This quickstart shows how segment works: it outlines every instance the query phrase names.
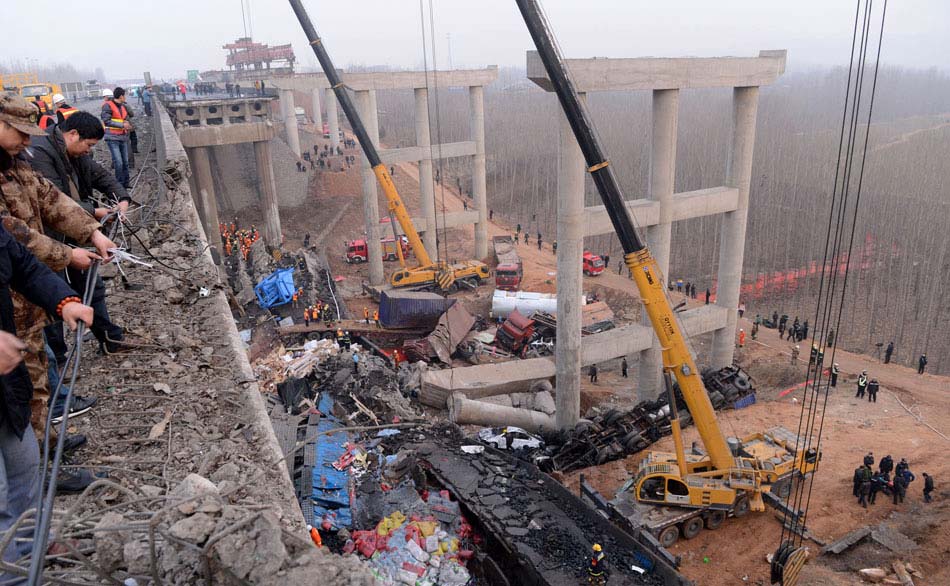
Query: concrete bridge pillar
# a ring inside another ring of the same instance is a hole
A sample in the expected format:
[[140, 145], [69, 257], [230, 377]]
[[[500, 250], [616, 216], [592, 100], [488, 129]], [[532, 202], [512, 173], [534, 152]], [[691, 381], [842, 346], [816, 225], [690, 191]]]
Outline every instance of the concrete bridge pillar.
[[335, 151], [340, 144], [339, 135], [339, 126], [338, 103], [336, 97], [332, 88], [327, 88], [325, 96], [328, 124], [328, 128], [330, 135], [330, 142], [331, 148]]
[[486, 163], [484, 117], [484, 94], [482, 86], [470, 86], [469, 90], [470, 104], [470, 130], [472, 138], [476, 146], [476, 152], [473, 158], [473, 193], [474, 205], [478, 213], [478, 219], [474, 228], [475, 252], [475, 259], [481, 259], [488, 256], [488, 235], [487, 224], [488, 218], [486, 184]]
[[731, 365], [734, 356], [737, 326], [737, 311], [742, 275], [753, 157], [759, 88], [755, 86], [734, 87], [733, 100], [732, 146], [727, 166], [727, 185], [738, 189], [737, 209], [724, 214], [719, 259], [719, 268], [716, 289], [716, 304], [728, 310], [726, 326], [714, 332], [711, 360], [711, 366], [717, 368]]
[[263, 211], [264, 223], [262, 234], [266, 244], [275, 247], [280, 247], [282, 238], [278, 204], [278, 199], [273, 167], [270, 141], [257, 141], [253, 142], [261, 199], [261, 206]]
[[[384, 283], [384, 275], [380, 242], [381, 229], [380, 231], [377, 186], [377, 179], [365, 154], [361, 158], [362, 176], [363, 206], [366, 231], [370, 284], [376, 286]], [[356, 100], [360, 115], [370, 140], [379, 149], [379, 131], [377, 103], [375, 90], [356, 91]], [[331, 137], [335, 136], [331, 126]]]
[[[581, 151], [566, 117], [560, 112], [560, 138], [557, 205], [557, 303], [558, 339], [555, 351], [556, 377], [556, 421], [558, 429], [573, 429], [580, 415], [581, 337], [582, 258], [584, 237], [584, 202], [586, 165]], [[586, 94], [580, 93], [579, 98], [586, 102]]]
[[[650, 250], [656, 260], [664, 282], [668, 282], [671, 238], [672, 212], [672, 199], [674, 187], [679, 89], [675, 89], [653, 90], [652, 103], [652, 137], [650, 159], [649, 198], [659, 202], [659, 224], [647, 228], [647, 239]], [[653, 345], [640, 353], [637, 389], [639, 400], [654, 399], [661, 387], [662, 359], [659, 342], [654, 335]], [[641, 322], [648, 327], [653, 327], [644, 311]]]
[[293, 91], [289, 90], [281, 89], [280, 93], [281, 111], [284, 117], [284, 123], [287, 142], [294, 154], [299, 158], [301, 154], [300, 143], [295, 107]]
[[196, 147], [188, 149], [187, 153], [190, 159], [194, 176], [194, 186], [198, 188], [194, 193], [200, 218], [207, 240], [212, 247], [219, 253], [212, 256], [219, 260], [222, 256], [222, 243], [219, 228], [219, 219], [215, 192], [210, 162], [209, 147]]
[[[419, 163], [419, 177], [421, 208], [423, 216], [426, 220], [427, 228], [422, 235], [424, 246], [432, 259], [438, 258], [435, 201], [433, 183], [433, 163], [426, 153]], [[415, 134], [416, 144], [428, 150], [431, 144], [428, 104], [428, 90], [424, 88], [414, 88], [415, 102]]]
[[312, 111], [312, 117], [314, 124], [316, 127], [316, 133], [318, 134], [322, 133], [322, 122], [321, 99], [321, 89], [311, 89]]

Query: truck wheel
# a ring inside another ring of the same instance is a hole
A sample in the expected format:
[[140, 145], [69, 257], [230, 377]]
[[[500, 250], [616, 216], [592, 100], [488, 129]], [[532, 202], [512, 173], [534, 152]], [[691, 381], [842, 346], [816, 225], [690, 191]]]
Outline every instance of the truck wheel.
[[637, 451], [637, 449], [642, 440], [640, 433], [636, 431], [632, 431], [622, 438], [622, 443], [626, 451], [631, 452], [631, 453]]
[[658, 536], [658, 540], [664, 548], [668, 548], [675, 544], [679, 536], [679, 530], [676, 525], [672, 525], [663, 529]]
[[749, 500], [747, 496], [743, 495], [736, 500], [733, 509], [733, 515], [737, 518], [741, 517], [745, 515], [749, 512], [750, 508]]
[[726, 512], [719, 510], [711, 510], [705, 518], [705, 525], [707, 529], [712, 530], [718, 529], [724, 521], [726, 517]]
[[589, 276], [592, 274], [589, 271], [585, 270], [584, 269], [583, 273], [585, 276]]
[[740, 375], [735, 377], [733, 381], [733, 385], [739, 390], [744, 391], [751, 389], [751, 384], [749, 380], [745, 377]]
[[702, 517], [697, 515], [683, 522], [682, 534], [685, 539], [692, 539], [700, 533], [704, 525]]
[[609, 427], [622, 418], [623, 414], [620, 410], [611, 409], [604, 417], [601, 424], [605, 427]]

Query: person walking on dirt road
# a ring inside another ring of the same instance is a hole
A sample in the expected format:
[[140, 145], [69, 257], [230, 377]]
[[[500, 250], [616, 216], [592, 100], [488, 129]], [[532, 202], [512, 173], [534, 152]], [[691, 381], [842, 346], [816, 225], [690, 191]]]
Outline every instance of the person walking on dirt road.
[[933, 477], [928, 474], [929, 473], [924, 472], [923, 475], [924, 479], [923, 494], [925, 503], [929, 503], [932, 502], [932, 498], [931, 494], [934, 490], [934, 484]]
[[918, 361], [918, 374], [920, 375], [924, 374], [925, 368], [928, 362], [926, 354], [922, 354]]
[[628, 378], [628, 363], [626, 357], [623, 357], [621, 364], [621, 374], [622, 378]]
[[598, 379], [598, 370], [596, 365], [592, 364], [589, 369], [589, 378], [591, 383], [597, 383]]
[[890, 341], [887, 346], [885, 350], [885, 354], [884, 361], [885, 364], [889, 364], [894, 350], [894, 342]]

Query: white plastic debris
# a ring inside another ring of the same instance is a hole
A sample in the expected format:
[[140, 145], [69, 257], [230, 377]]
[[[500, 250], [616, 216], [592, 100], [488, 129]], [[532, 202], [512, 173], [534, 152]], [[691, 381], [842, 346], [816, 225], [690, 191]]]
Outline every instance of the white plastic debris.
[[210, 290], [207, 288], [202, 286], [199, 290], [199, 297], [204, 298], [208, 297], [210, 294]]
[[471, 454], [480, 454], [484, 452], [485, 447], [480, 445], [464, 445], [460, 447], [464, 453]]
[[430, 557], [428, 553], [421, 548], [414, 540], [410, 540], [406, 542], [406, 549], [410, 554], [414, 558], [420, 562], [424, 563], [428, 561]]
[[431, 553], [437, 550], [439, 546], [439, 540], [437, 536], [433, 534], [425, 538], [425, 548], [426, 552]]

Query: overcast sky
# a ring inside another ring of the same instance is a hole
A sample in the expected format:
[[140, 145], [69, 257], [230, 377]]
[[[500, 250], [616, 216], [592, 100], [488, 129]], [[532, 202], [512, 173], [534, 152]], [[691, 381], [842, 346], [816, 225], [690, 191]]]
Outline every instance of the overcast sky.
[[[789, 49], [789, 69], [847, 63], [855, 5], [854, 0], [664, 0], [541, 0], [566, 57], [594, 57], [755, 55], [759, 49]], [[4, 47], [0, 60], [36, 59], [40, 62], [69, 62], [85, 70], [101, 66], [110, 79], [138, 77], [147, 69], [157, 78], [179, 78], [187, 70], [224, 68], [223, 44], [244, 35], [240, 0], [131, 0], [117, 4], [88, 0], [57, 2], [46, 18], [39, 18], [35, 0], [0, 0], [0, 15], [4, 24]], [[303, 0], [337, 67], [355, 64], [418, 68], [422, 63], [422, 29], [419, 0]], [[452, 66], [465, 67], [524, 65], [525, 51], [533, 46], [513, 0], [434, 0], [436, 50], [440, 67]], [[912, 67], [950, 69], [950, 0], [897, 0], [889, 2], [883, 58], [886, 63]], [[250, 4], [250, 26], [256, 41], [272, 44], [292, 43], [302, 65], [317, 65], [288, 3], [284, 0], [244, 0]], [[425, 0], [427, 35], [429, 0]]]

